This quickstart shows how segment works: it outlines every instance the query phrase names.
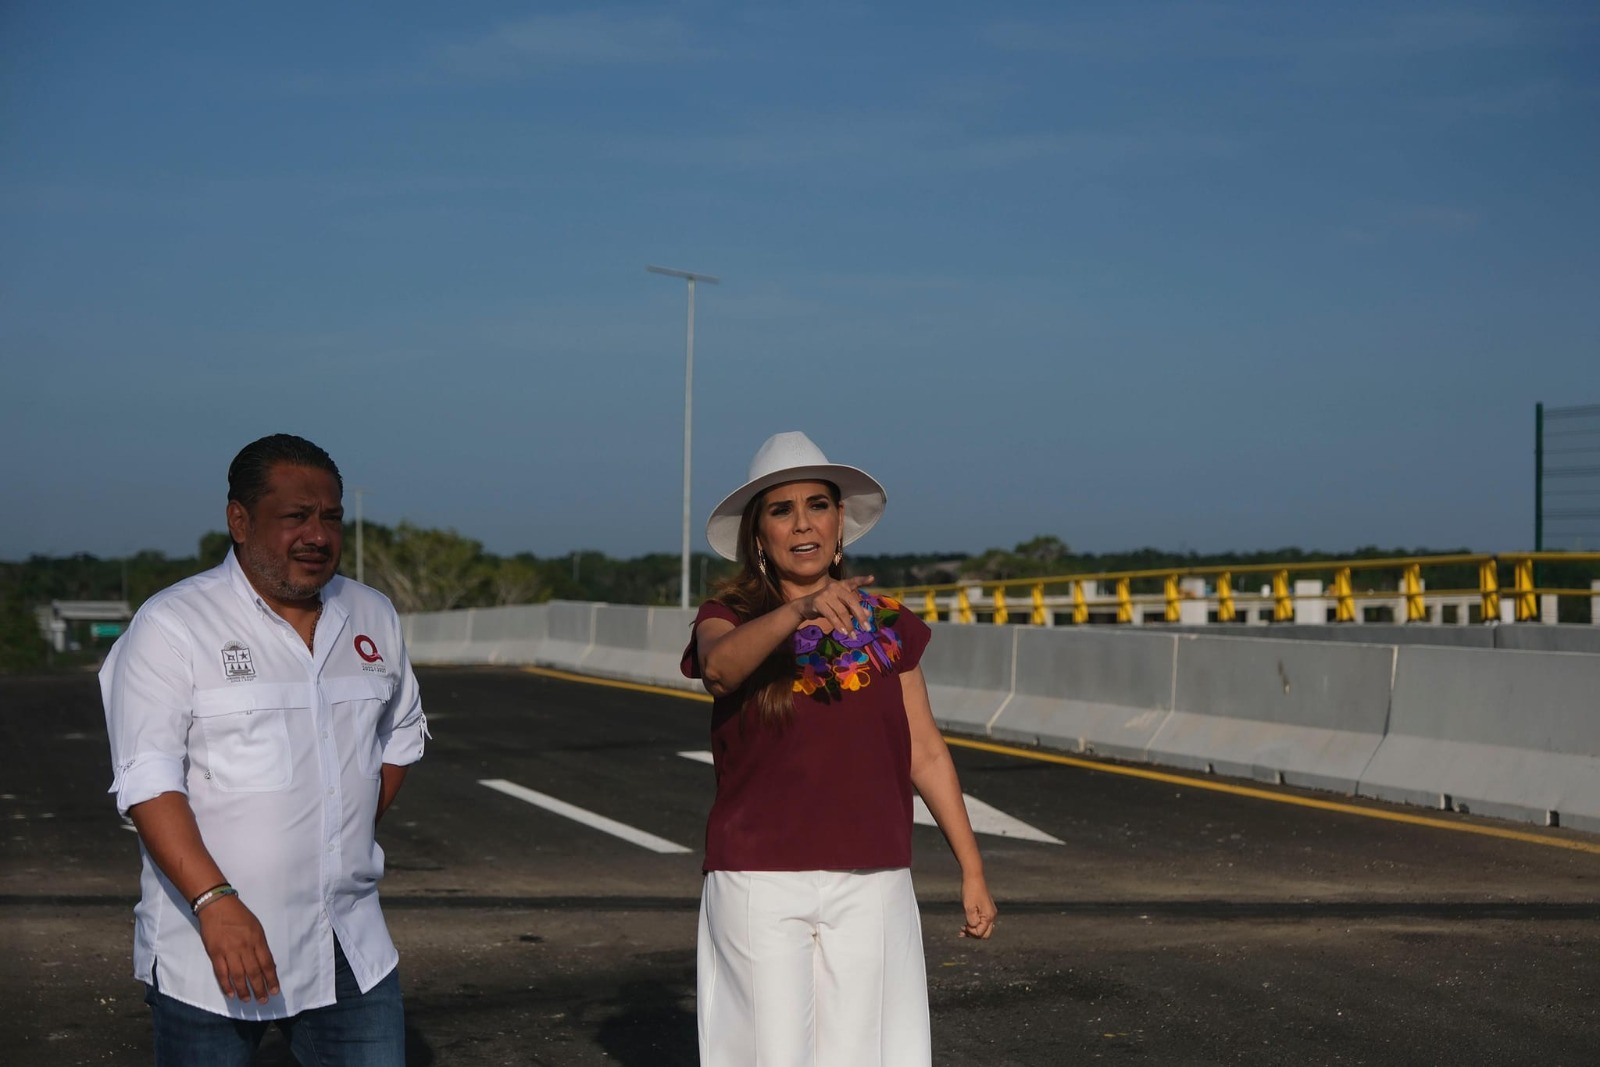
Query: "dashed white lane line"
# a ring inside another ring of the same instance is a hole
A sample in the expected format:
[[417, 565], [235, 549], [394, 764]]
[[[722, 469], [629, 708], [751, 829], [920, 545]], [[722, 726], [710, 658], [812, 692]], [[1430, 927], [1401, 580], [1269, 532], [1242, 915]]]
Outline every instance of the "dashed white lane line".
[[663, 854], [688, 853], [690, 849], [665, 839], [504, 779], [480, 780], [479, 784], [534, 805], [543, 809], [655, 852]]
[[[1060, 845], [1064, 842], [968, 794], [962, 795], [974, 833]], [[913, 822], [919, 825], [936, 826], [936, 821], [920, 796], [914, 796]], [[680, 751], [678, 756], [707, 764], [713, 764], [713, 754], [708, 751]]]

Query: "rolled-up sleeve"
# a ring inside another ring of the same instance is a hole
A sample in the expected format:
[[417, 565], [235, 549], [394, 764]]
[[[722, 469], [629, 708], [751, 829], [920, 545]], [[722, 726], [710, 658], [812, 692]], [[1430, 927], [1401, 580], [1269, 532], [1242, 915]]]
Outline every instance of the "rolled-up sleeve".
[[383, 748], [382, 762], [390, 765], [405, 766], [417, 762], [423, 755], [426, 740], [430, 738], [420, 698], [420, 689], [411, 666], [402, 638], [396, 638], [403, 652], [399, 658], [402, 671], [400, 683], [396, 688], [380, 721], [380, 738]]
[[186, 637], [156, 615], [141, 613], [115, 644], [99, 674], [113, 769], [113, 779], [109, 792], [115, 794], [118, 811], [125, 815], [129, 808], [167, 792], [186, 793], [187, 743], [193, 708], [192, 663]]

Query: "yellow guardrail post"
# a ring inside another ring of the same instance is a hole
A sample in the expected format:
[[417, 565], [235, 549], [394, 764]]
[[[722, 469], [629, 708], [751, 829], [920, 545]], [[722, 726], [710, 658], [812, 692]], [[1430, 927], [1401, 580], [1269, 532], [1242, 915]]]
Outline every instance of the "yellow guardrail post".
[[1274, 602], [1274, 621], [1292, 621], [1294, 617], [1294, 606], [1293, 599], [1290, 589], [1288, 571], [1280, 570], [1273, 573], [1272, 578], [1272, 591]]
[[1513, 585], [1515, 600], [1515, 617], [1518, 622], [1538, 621], [1539, 615], [1537, 597], [1534, 591], [1534, 561], [1530, 558], [1520, 558], [1515, 561]]
[[[1512, 596], [1518, 621], [1538, 620], [1542, 595], [1600, 599], [1593, 589], [1537, 588], [1537, 562], [1547, 559], [1600, 563], [1600, 553], [1517, 553], [1497, 557], [1465, 552], [1446, 555], [1352, 560], [1298, 560], [1243, 567], [1248, 610], [1241, 607], [1232, 569], [1204, 567], [1173, 570], [1164, 567], [1116, 572], [968, 581], [906, 588], [898, 593], [904, 601], [922, 595], [921, 613], [926, 620], [970, 624], [976, 621], [975, 603], [992, 613], [995, 624], [1011, 623], [1010, 587], [1030, 592], [1029, 624], [1048, 626], [1057, 621], [1083, 625], [1091, 621], [1089, 581], [1097, 582], [1093, 594], [1096, 604], [1114, 603], [1116, 623], [1135, 624], [1140, 603], [1155, 604], [1156, 596], [1132, 594], [1131, 583], [1161, 581], [1165, 620], [1182, 621], [1184, 600], [1197, 595], [1184, 589], [1185, 576], [1197, 576], [1214, 583], [1211, 592], [1199, 594], [1216, 600], [1216, 622], [1236, 623], [1270, 595], [1271, 617], [1276, 622], [1293, 621], [1298, 601], [1291, 579], [1296, 574], [1330, 575], [1326, 596], [1334, 602], [1333, 621], [1359, 622], [1363, 597], [1378, 596], [1393, 604], [1388, 595], [1354, 590], [1354, 571], [1395, 573], [1398, 577], [1396, 614], [1402, 622], [1430, 621], [1430, 605], [1479, 598], [1484, 620], [1497, 621], [1507, 596]], [[1426, 589], [1422, 576], [1423, 567], [1464, 567], [1478, 566], [1477, 588]], [[1070, 616], [1048, 605], [1047, 590], [1053, 586], [1070, 605]], [[1499, 582], [1500, 566], [1512, 567], [1512, 581], [1503, 587]], [[1257, 585], [1261, 574], [1270, 575], [1270, 586]]]
[[1479, 562], [1479, 583], [1482, 609], [1482, 621], [1486, 623], [1498, 620], [1501, 613], [1498, 577], [1498, 559], [1493, 558]]
[[1428, 621], [1428, 613], [1424, 598], [1419, 564], [1412, 563], [1404, 567], [1402, 573], [1402, 587], [1405, 605], [1406, 622]]
[[1336, 602], [1335, 619], [1339, 622], [1353, 622], [1356, 618], [1352, 581], [1352, 569], [1347, 566], [1336, 570], [1333, 583]]

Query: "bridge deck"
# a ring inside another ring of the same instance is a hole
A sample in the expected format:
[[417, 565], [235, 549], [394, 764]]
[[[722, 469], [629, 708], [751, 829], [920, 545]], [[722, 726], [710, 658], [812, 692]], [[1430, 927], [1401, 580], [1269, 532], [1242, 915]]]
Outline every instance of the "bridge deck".
[[[1149, 778], [957, 747], [964, 789], [977, 800], [1064, 843], [982, 837], [1002, 917], [996, 940], [981, 945], [956, 939], [956, 871], [934, 829], [915, 830], [938, 1064], [1051, 1065], [1095, 1059], [1163, 1064], [1581, 1063], [1600, 1047], [1600, 838], [1364, 803], [1337, 812], [1295, 802], [1338, 798], [1267, 789], [1288, 803], [1215, 791], [1175, 778]], [[420, 672], [436, 738], [384, 825], [386, 910], [401, 950], [413, 1064], [693, 1064], [693, 956], [700, 836], [712, 789], [710, 768], [688, 754], [704, 749], [706, 706], [675, 697], [566, 682], [511, 669], [437, 669]], [[0, 1014], [0, 1043], [25, 1064], [148, 1063], [148, 1020], [128, 965], [138, 849], [103, 793], [110, 777], [96, 685], [85, 677], [0, 680], [0, 816], [6, 821], [0, 873], [1, 991], [12, 1009]], [[691, 850], [661, 852], [481, 783], [500, 779]], [[1415, 825], [1362, 814], [1428, 813], [1439, 825]], [[1518, 832], [1507, 839], [1458, 830], [1483, 826]], [[262, 1062], [290, 1062], [270, 1046]]]

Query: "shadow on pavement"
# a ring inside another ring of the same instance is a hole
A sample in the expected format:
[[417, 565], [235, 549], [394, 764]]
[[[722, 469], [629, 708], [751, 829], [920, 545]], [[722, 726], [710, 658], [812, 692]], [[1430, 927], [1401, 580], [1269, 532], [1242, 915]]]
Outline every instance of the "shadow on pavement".
[[596, 1040], [609, 1056], [627, 1067], [693, 1067], [698, 1057], [696, 1021], [693, 1012], [682, 1008], [682, 993], [661, 981], [641, 980], [627, 983], [621, 988], [617, 997], [606, 1005], [611, 1011], [597, 1026]]

